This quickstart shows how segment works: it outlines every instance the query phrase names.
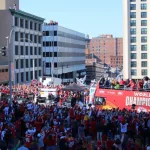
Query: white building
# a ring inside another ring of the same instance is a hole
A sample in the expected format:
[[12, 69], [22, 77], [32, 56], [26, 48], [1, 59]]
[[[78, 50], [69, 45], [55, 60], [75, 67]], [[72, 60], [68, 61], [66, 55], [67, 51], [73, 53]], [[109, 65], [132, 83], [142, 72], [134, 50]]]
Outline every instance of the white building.
[[45, 23], [43, 26], [43, 75], [46, 76], [51, 76], [53, 75], [62, 79], [62, 82], [71, 82], [75, 81], [75, 78], [78, 77], [80, 78], [86, 74], [85, 69], [85, 35], [81, 33], [72, 30], [58, 25], [58, 23], [51, 21], [51, 23], [47, 24]]
[[123, 25], [124, 25], [123, 32], [124, 30], [123, 43], [123, 70], [123, 74], [125, 79], [130, 78], [136, 79], [140, 79], [144, 77], [145, 76], [150, 76], [150, 66], [150, 61], [148, 61], [150, 58], [150, 0], [123, 0], [123, 16], [124, 20]]
[[[8, 37], [12, 39], [10, 41], [11, 43], [9, 47], [11, 53], [12, 59], [11, 58], [12, 68], [12, 80], [14, 84], [21, 83], [28, 83], [33, 79], [38, 79], [39, 76], [42, 76], [42, 25], [44, 21], [44, 19], [39, 17], [20, 10], [19, 9], [19, 0], [2, 0], [0, 4], [0, 21], [0, 48], [4, 46], [7, 46], [7, 39], [4, 37]], [[0, 65], [8, 65], [8, 57], [6, 56], [0, 56]], [[13, 3], [16, 3], [16, 8], [13, 7]], [[10, 37], [10, 33], [12, 33], [11, 35]]]

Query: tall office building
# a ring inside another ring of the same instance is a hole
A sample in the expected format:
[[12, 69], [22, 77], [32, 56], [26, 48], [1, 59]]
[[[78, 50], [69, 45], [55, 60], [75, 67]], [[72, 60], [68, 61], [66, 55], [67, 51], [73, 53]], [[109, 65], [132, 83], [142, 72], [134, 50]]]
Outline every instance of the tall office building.
[[97, 37], [92, 38], [89, 42], [89, 48], [90, 50], [88, 51], [86, 51], [92, 55], [92, 57], [96, 58], [101, 62], [112, 66], [113, 67], [118, 67], [122, 66], [123, 62], [123, 39], [121, 38], [114, 38], [113, 35], [109, 35], [105, 34], [107, 35], [101, 35]]
[[85, 69], [85, 35], [79, 32], [60, 26], [59, 26], [57, 22], [50, 21], [52, 22], [48, 23], [45, 23], [43, 26], [43, 75], [46, 76], [51, 76], [53, 75], [57, 77], [62, 78], [62, 82], [74, 82], [77, 77], [79, 78], [85, 75], [86, 74]]
[[[38, 77], [42, 76], [42, 25], [44, 21], [44, 19], [40, 17], [36, 16], [20, 10], [19, 7], [19, 0], [1, 0], [0, 3], [0, 48], [4, 46], [7, 46], [7, 42], [8, 38], [6, 39], [7, 36], [10, 39], [9, 50], [11, 54], [11, 62], [12, 76], [12, 80], [14, 84], [23, 83], [28, 83], [33, 79], [38, 79]], [[0, 55], [0, 66], [4, 73], [4, 71], [8, 73], [8, 58], [9, 57]], [[4, 67], [5, 65], [5, 69], [3, 69]], [[7, 80], [8, 82], [8, 77]]]
[[148, 70], [150, 66], [150, 61], [147, 60], [150, 59], [150, 1], [148, 0], [123, 0], [123, 15], [124, 19], [123, 26], [124, 24], [123, 32], [124, 30], [123, 43], [123, 74], [125, 79], [131, 78], [136, 79], [140, 79], [144, 77], [145, 76], [150, 76], [150, 69]]

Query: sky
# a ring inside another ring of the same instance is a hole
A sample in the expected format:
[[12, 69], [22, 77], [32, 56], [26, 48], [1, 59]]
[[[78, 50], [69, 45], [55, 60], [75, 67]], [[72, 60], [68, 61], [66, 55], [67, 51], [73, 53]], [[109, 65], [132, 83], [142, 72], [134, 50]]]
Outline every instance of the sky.
[[59, 25], [85, 34], [90, 36], [90, 38], [99, 36], [101, 34], [113, 34], [115, 38], [116, 37], [122, 37], [123, 31], [122, 26], [122, 0], [20, 0], [20, 9], [24, 11], [38, 16], [44, 18], [47, 23], [51, 20], [53, 20], [59, 23]]

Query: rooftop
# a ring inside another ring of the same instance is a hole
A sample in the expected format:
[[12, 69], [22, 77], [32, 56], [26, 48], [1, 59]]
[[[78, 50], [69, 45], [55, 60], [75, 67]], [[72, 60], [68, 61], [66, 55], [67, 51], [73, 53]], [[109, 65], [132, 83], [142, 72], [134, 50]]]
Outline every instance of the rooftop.
[[45, 19], [31, 14], [29, 13], [24, 12], [24, 11], [12, 9], [9, 9], [12, 15], [16, 16], [29, 18], [36, 21], [43, 22], [44, 22]]

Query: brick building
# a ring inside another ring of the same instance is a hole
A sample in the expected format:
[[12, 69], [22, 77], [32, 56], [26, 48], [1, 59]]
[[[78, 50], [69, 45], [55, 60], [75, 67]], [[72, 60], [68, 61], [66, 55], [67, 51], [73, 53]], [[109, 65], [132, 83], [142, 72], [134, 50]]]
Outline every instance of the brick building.
[[90, 53], [88, 54], [92, 54], [93, 57], [96, 58], [97, 58], [97, 60], [103, 63], [105, 63], [112, 66], [113, 67], [118, 67], [122, 66], [123, 62], [123, 39], [121, 38], [114, 38], [113, 35], [101, 35], [97, 37], [91, 39], [89, 43], [89, 51], [85, 51]]

